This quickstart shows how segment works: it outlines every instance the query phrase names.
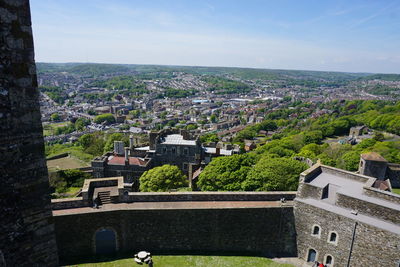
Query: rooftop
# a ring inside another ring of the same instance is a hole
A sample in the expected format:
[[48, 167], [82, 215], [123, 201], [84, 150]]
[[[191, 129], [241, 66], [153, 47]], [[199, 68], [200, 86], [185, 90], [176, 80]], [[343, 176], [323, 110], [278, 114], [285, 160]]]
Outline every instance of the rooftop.
[[178, 134], [170, 134], [172, 135], [168, 135], [161, 139], [161, 144], [176, 145], [185, 145], [196, 146], [196, 141], [194, 140], [185, 140], [182, 135]]
[[[228, 156], [232, 155], [233, 150], [220, 149], [220, 150], [219, 154], [222, 155]], [[216, 154], [216, 148], [210, 147], [204, 147], [205, 152], [211, 154]]]
[[[397, 234], [400, 234], [400, 225], [396, 225], [392, 220], [388, 220], [375, 214], [370, 216], [369, 203], [373, 204], [373, 207], [383, 207], [386, 211], [389, 209], [396, 214], [400, 212], [400, 197], [393, 193], [377, 189], [372, 187], [376, 182], [376, 178], [370, 177], [331, 167], [317, 164], [312, 167], [301, 174], [302, 179], [304, 184], [308, 184], [320, 190], [317, 191], [322, 192], [322, 197], [317, 195], [302, 197], [300, 190], [294, 200], [311, 205], [321, 209], [341, 215]], [[365, 209], [360, 208], [355, 215], [348, 207], [341, 206], [337, 201], [338, 195], [347, 196], [362, 201], [365, 205]]]
[[[108, 157], [108, 164], [115, 165], [125, 165], [125, 157], [123, 156], [117, 156], [113, 155]], [[129, 165], [134, 165], [145, 166], [147, 162], [143, 158], [133, 157], [129, 157]]]
[[375, 161], [387, 162], [388, 161], [379, 154], [375, 152], [369, 152], [367, 153], [361, 154], [362, 159], [366, 160]]

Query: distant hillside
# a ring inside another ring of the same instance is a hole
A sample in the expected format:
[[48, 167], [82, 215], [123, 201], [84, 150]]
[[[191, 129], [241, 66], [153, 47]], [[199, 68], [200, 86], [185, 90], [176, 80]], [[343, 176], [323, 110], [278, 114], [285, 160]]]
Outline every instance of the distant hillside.
[[389, 81], [400, 81], [400, 74], [372, 74], [374, 75], [370, 75], [360, 78], [363, 80], [376, 80], [374, 79]]
[[76, 74], [80, 74], [86, 76], [97, 76], [109, 73], [123, 73], [127, 72], [131, 69], [123, 65], [113, 64], [104, 64], [82, 63], [37, 63], [38, 73], [51, 72], [67, 72]]
[[[62, 71], [77, 74], [95, 76], [111, 73], [126, 73], [133, 72], [146, 78], [154, 78], [171, 77], [172, 72], [182, 72], [200, 75], [229, 75], [238, 78], [248, 80], [285, 80], [289, 79], [311, 81], [318, 81], [333, 82], [354, 80], [374, 76], [374, 75], [363, 73], [330, 72], [320, 71], [292, 70], [266, 69], [243, 68], [225, 67], [177, 66], [153, 65], [116, 64], [75, 63], [37, 63], [38, 73], [51, 72], [60, 72]], [[160, 76], [160, 73], [168, 73], [169, 75]], [[377, 76], [386, 76], [386, 74], [374, 74]]]

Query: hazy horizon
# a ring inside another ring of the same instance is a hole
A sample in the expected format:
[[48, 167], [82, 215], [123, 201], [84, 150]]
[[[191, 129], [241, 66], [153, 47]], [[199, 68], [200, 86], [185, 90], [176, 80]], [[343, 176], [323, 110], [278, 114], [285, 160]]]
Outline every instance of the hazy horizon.
[[287, 0], [278, 2], [250, 1], [187, 2], [178, 0], [170, 1], [106, 1], [102, 0], [70, 1], [31, 0], [32, 19], [35, 47], [36, 61], [59, 63], [71, 62], [117, 64], [196, 66], [321, 71], [365, 73], [399, 73], [400, 67], [400, 19], [400, 2], [392, 1], [305, 1], [300, 2]]

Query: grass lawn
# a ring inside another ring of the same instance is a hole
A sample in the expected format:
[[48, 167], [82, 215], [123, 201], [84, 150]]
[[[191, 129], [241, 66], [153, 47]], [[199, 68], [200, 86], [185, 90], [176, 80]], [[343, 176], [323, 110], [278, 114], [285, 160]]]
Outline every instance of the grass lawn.
[[[51, 153], [46, 157], [49, 158], [60, 154], [67, 153], [68, 153], [73, 157], [87, 164], [84, 166], [89, 166], [91, 161], [94, 157], [93, 155], [83, 152], [83, 151], [82, 147], [76, 146], [72, 146], [66, 147], [62, 145], [54, 145], [54, 146], [50, 146], [53, 148], [52, 153]], [[56, 147], [56, 149], [54, 149], [54, 147]]]
[[50, 172], [51, 171], [62, 170], [79, 168], [89, 166], [86, 163], [74, 157], [63, 157], [65, 158], [61, 158], [47, 161], [47, 166]]
[[[257, 257], [235, 256], [198, 256], [186, 255], [184, 256], [153, 256], [154, 267], [243, 267], [289, 267], [293, 267], [293, 265], [276, 263], [271, 260], [267, 258]], [[132, 258], [127, 259], [122, 259], [118, 260], [99, 263], [91, 263], [75, 265], [70, 265], [73, 266], [98, 267], [104, 266], [115, 267], [119, 266], [124, 267], [140, 266], [134, 263]], [[149, 266], [147, 265], [141, 265], [144, 266]]]
[[392, 191], [393, 193], [400, 194], [400, 188], [393, 188]]
[[54, 135], [55, 131], [56, 128], [68, 125], [68, 122], [58, 122], [60, 123], [43, 124], [43, 135], [45, 136], [49, 136]]

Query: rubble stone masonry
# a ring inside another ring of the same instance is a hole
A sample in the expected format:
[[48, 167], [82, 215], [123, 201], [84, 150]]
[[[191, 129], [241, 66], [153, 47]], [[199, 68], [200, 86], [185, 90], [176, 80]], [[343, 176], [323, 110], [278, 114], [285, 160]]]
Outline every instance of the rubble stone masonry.
[[1, 181], [0, 192], [0, 266], [58, 266], [58, 261], [48, 188], [49, 188], [47, 171], [45, 159], [39, 106], [36, 71], [35, 67], [29, 0], [0, 0], [0, 177]]

